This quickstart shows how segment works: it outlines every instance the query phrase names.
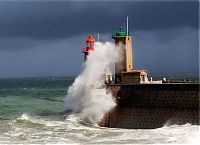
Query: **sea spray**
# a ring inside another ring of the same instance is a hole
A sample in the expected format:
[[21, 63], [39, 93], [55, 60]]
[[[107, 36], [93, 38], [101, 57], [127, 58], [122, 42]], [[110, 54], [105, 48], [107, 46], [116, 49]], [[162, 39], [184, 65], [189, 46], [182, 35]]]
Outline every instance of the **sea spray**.
[[104, 75], [105, 68], [109, 66], [116, 61], [119, 53], [119, 47], [117, 47], [113, 44], [109, 42], [104, 43], [98, 42], [93, 45], [95, 46], [94, 47], [95, 51], [91, 52], [85, 64], [84, 70], [82, 72], [75, 80], [68, 90], [68, 93], [64, 100], [65, 104], [65, 108], [68, 110], [72, 110], [76, 113], [80, 113], [82, 118], [83, 119], [90, 122], [95, 124], [103, 118], [103, 115], [115, 106], [115, 102], [113, 98], [112, 97], [111, 93], [106, 93], [106, 92], [105, 88], [101, 90], [101, 95], [97, 95], [99, 94], [94, 92], [103, 87], [104, 81], [103, 75]]

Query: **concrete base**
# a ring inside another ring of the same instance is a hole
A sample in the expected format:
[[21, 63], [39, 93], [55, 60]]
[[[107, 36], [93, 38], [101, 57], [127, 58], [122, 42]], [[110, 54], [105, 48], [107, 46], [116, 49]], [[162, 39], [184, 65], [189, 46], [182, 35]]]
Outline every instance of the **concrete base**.
[[108, 88], [112, 93], [117, 102], [117, 106], [115, 108], [105, 115], [101, 122], [99, 122], [99, 125], [104, 127], [121, 128], [132, 128], [139, 129], [137, 128], [145, 129], [156, 128], [164, 126], [166, 124], [183, 124], [188, 123], [200, 125], [199, 108], [199, 90], [200, 84], [181, 84], [149, 84], [127, 85], [109, 85]]

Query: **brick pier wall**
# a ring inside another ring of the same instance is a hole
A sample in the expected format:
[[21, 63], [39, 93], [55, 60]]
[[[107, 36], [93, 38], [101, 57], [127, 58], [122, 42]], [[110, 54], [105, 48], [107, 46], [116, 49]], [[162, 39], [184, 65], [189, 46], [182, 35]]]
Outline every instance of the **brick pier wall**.
[[109, 85], [108, 88], [112, 93], [116, 100], [117, 104], [115, 108], [105, 115], [101, 122], [99, 122], [99, 126], [118, 128], [156, 128], [161, 127], [166, 124], [183, 124], [187, 123], [196, 124], [200, 124], [199, 121], [199, 90], [200, 84], [187, 84], [182, 83], [180, 84], [148, 84], [126, 85]]

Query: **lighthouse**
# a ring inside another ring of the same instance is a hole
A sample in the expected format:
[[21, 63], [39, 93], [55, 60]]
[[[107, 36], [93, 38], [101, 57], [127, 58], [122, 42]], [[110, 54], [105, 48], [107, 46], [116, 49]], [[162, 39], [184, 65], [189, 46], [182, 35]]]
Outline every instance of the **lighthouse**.
[[127, 17], [127, 22], [126, 29], [121, 27], [120, 28], [118, 31], [114, 32], [113, 36], [111, 37], [115, 40], [115, 44], [121, 47], [120, 55], [119, 55], [116, 63], [115, 64], [115, 83], [126, 84], [133, 84], [146, 83], [148, 82], [147, 73], [147, 69], [137, 70], [133, 67], [132, 42], [132, 37], [130, 34], [129, 30], [129, 26], [128, 15]]
[[[84, 47], [82, 51], [84, 55], [84, 62], [87, 61], [88, 56], [93, 50], [94, 52], [94, 46], [95, 40], [93, 36], [91, 35], [87, 38], [86, 42], [86, 46], [85, 49]], [[106, 83], [110, 83], [112, 80], [112, 72], [110, 68], [108, 67], [106, 67], [104, 71], [104, 74], [102, 76], [105, 82]], [[98, 35], [98, 43], [99, 41], [99, 33]]]
[[126, 29], [124, 29], [121, 26], [119, 30], [114, 33], [112, 37], [115, 41], [116, 46], [117, 45], [120, 45], [121, 47], [120, 55], [119, 55], [117, 63], [115, 65], [115, 78], [116, 82], [120, 82], [122, 81], [121, 74], [123, 72], [131, 72], [133, 70], [133, 66], [132, 49], [132, 38], [129, 32], [128, 27], [128, 16], [127, 19], [127, 24]]
[[91, 51], [94, 51], [94, 44], [95, 40], [93, 36], [91, 35], [87, 38], [86, 42], [86, 46], [87, 47], [83, 48], [82, 52], [84, 53], [84, 61], [86, 61], [88, 56]]

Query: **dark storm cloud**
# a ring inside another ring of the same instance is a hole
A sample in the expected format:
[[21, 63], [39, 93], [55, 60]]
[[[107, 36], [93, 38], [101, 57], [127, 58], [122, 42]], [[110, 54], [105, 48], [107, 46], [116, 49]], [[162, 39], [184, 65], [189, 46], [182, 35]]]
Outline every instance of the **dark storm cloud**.
[[[25, 41], [26, 45], [24, 49], [20, 49], [15, 51], [1, 51], [0, 56], [0, 77], [38, 76], [67, 75], [73, 75], [77, 74], [81, 71], [83, 62], [83, 56], [81, 50], [85, 45], [85, 39], [87, 35], [77, 36], [65, 39], [53, 40], [45, 40], [17, 39], [12, 41], [16, 41], [13, 45], [17, 45], [17, 42], [18, 41]], [[135, 69], [147, 69], [151, 73], [193, 73], [198, 72], [198, 53], [198, 33], [195, 29], [187, 27], [183, 29], [181, 28], [168, 29], [160, 31], [135, 31], [133, 37], [133, 60]], [[100, 41], [112, 41], [109, 34], [101, 34]], [[166, 41], [161, 41], [161, 37], [167, 33], [174, 38]], [[29, 47], [29, 49], [25, 48]]]
[[199, 12], [199, 5], [198, 1], [185, 1], [177, 2], [167, 1], [163, 2], [157, 1], [151, 2], [145, 1], [139, 2], [125, 1], [95, 2], [97, 1], [88, 2], [74, 1], [76, 2], [64, 1], [49, 1], [43, 2], [39, 1], [35, 2], [16, 1], [4, 2], [0, 1], [0, 77], [38, 76], [65, 75], [72, 75], [77, 74], [81, 71], [83, 60], [82, 48], [86, 45], [85, 40], [89, 34], [93, 34], [96, 38], [96, 33], [100, 33], [100, 41], [114, 41], [111, 37], [113, 31], [124, 25], [127, 15], [129, 16], [130, 22], [130, 30], [133, 37], [133, 46], [134, 64], [136, 69], [145, 68], [151, 73], [178, 73], [199, 72]]
[[48, 42], [50, 41], [43, 40], [42, 42], [39, 40], [34, 41], [26, 39], [22, 39], [26, 41], [27, 41], [27, 45], [29, 43], [30, 44], [29, 49], [25, 49], [26, 47], [23, 49], [15, 51], [1, 51], [0, 56], [0, 78], [3, 77], [20, 77], [27, 76], [25, 77], [34, 76], [50, 76], [59, 75], [57, 76], [64, 75], [73, 75], [77, 74], [80, 70], [82, 66], [83, 61], [83, 57], [81, 52], [81, 48], [84, 47], [84, 40], [87, 36], [83, 36], [81, 37], [84, 38], [79, 40], [83, 43], [78, 43], [74, 44], [74, 43], [77, 38], [78, 37], [73, 37], [66, 39], [62, 39], [54, 41]]
[[184, 1], [186, 2], [161, 2], [157, 1], [153, 2], [141, 2], [137, 1], [133, 2], [129, 1], [114, 1], [105, 2], [86, 1], [82, 2], [78, 1], [74, 2], [66, 1], [52, 1], [40, 2], [42, 1], [32, 2], [19, 1], [15, 2], [0, 2], [0, 38], [23, 37], [27, 37], [35, 39], [56, 39], [69, 37], [77, 35], [96, 32], [103, 33], [113, 32], [120, 25], [124, 25], [126, 15], [130, 16], [130, 30], [154, 30], [171, 28], [176, 27], [186, 27], [198, 28], [198, 1], [194, 2]]
[[[134, 37], [133, 35], [134, 41], [133, 46], [134, 63], [136, 68], [144, 68], [148, 69], [150, 73], [184, 73], [188, 72], [197, 73], [199, 70], [199, 41], [198, 33], [199, 32], [194, 29], [186, 27], [185, 29], [180, 28], [168, 29], [160, 31], [155, 32], [153, 31], [136, 31]], [[172, 38], [172, 39], [165, 41], [163, 41], [165, 37], [162, 36], [166, 34], [169, 34]]]

